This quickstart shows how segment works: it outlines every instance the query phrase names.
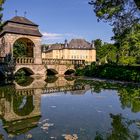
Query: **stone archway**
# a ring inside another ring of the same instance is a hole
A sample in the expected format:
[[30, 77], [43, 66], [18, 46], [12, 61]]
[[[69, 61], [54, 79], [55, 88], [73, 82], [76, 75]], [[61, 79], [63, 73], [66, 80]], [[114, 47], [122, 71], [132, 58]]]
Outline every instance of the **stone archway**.
[[33, 59], [34, 55], [34, 49], [35, 45], [32, 40], [28, 39], [30, 38], [21, 37], [23, 38], [19, 38], [14, 42], [13, 47], [13, 55], [15, 58], [20, 57], [32, 57]]
[[71, 69], [69, 69], [65, 71], [64, 75], [73, 75], [75, 72], [75, 70]]
[[22, 67], [20, 68], [15, 71], [15, 76], [16, 74], [17, 73], [21, 70], [23, 70], [27, 76], [34, 75], [34, 74], [33, 70], [27, 67]]
[[47, 69], [47, 75], [57, 75], [59, 73], [54, 69]]

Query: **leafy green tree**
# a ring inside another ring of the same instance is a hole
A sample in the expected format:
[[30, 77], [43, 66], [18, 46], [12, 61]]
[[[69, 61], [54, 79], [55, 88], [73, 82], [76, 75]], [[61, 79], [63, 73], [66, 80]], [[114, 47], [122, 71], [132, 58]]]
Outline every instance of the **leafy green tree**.
[[116, 48], [113, 44], [105, 43], [104, 43], [97, 52], [98, 60], [98, 62], [102, 64], [109, 63], [115, 63], [116, 61]]
[[14, 45], [13, 50], [13, 54], [15, 58], [20, 57], [27, 57], [27, 48], [26, 44], [25, 44], [22, 42], [16, 42]]
[[3, 15], [2, 13], [3, 9], [2, 5], [4, 4], [5, 0], [0, 0], [0, 27], [2, 23], [2, 19]]
[[101, 39], [98, 39], [94, 40], [94, 45], [96, 49], [96, 50], [100, 49], [100, 48], [102, 45], [102, 40]]
[[100, 53], [100, 49], [102, 46], [102, 40], [100, 39], [96, 39], [95, 41], [94, 39], [94, 44], [96, 51], [96, 56], [97, 62], [99, 59], [98, 53], [99, 54]]
[[139, 31], [140, 31], [139, 25], [140, 17], [140, 1], [138, 0], [91, 0], [90, 3], [93, 7], [95, 13], [98, 18], [98, 20], [102, 20], [106, 22], [109, 22], [110, 24], [113, 28], [114, 35], [112, 38], [115, 42], [114, 46], [115, 45], [117, 49], [116, 52], [116, 62], [120, 64], [124, 64], [128, 65], [138, 63], [140, 58], [139, 53], [140, 55], [139, 50], [140, 46], [139, 45], [140, 35]]
[[113, 30], [115, 34], [118, 33], [120, 34], [121, 33], [126, 29], [132, 26], [133, 24], [138, 23], [140, 15], [140, 9], [139, 4], [140, 2], [133, 0], [92, 0], [89, 2], [93, 7], [95, 13], [98, 18], [98, 20], [103, 20], [109, 22], [114, 27]]

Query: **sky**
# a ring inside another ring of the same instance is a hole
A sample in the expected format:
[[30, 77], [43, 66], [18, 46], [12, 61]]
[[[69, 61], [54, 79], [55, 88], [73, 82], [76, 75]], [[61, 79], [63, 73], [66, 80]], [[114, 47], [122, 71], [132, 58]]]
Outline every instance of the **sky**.
[[4, 13], [3, 20], [7, 20], [10, 19], [16, 15], [14, 10], [18, 10], [17, 15], [20, 16], [24, 16], [24, 12], [26, 11], [27, 12], [26, 17], [35, 23], [39, 25], [39, 29], [40, 31], [43, 35], [42, 40], [42, 44], [63, 43], [66, 38], [69, 41], [74, 38], [84, 39], [90, 42], [93, 40], [100, 38], [101, 39], [105, 42], [111, 42], [111, 38], [113, 35], [111, 26], [110, 26], [106, 23], [101, 22], [97, 22], [97, 18], [94, 13], [92, 8], [88, 3], [89, 0], [6, 0], [6, 1], [3, 7], [4, 8], [3, 15]]

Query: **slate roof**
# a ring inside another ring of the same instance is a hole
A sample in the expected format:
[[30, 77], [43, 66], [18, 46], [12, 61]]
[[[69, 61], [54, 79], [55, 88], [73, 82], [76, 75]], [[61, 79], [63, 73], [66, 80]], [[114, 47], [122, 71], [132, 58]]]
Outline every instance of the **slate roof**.
[[57, 50], [61, 50], [67, 48], [68, 49], [81, 49], [79, 50], [83, 49], [82, 50], [94, 49], [92, 46], [92, 44], [83, 39], [72, 39], [68, 44], [67, 42], [67, 47], [64, 45], [66, 44], [61, 44], [59, 43], [53, 44], [48, 47], [48, 50], [45, 51]]
[[91, 49], [92, 48], [91, 43], [90, 43], [83, 39], [73, 39], [69, 42], [68, 47], [69, 48], [82, 49]]
[[38, 27], [38, 25], [37, 25], [31, 21], [24, 17], [21, 17], [17, 16], [13, 18], [12, 19], [5, 22], [2, 28], [2, 31], [0, 32], [0, 36], [4, 35], [6, 33], [20, 34], [24, 35], [28, 35], [42, 37], [42, 35], [39, 30]]

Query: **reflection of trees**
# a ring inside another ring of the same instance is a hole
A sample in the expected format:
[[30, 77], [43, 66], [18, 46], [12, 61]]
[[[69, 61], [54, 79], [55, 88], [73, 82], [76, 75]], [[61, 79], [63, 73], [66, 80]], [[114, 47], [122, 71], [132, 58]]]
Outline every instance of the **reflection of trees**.
[[133, 112], [139, 112], [140, 110], [140, 93], [139, 95], [140, 91], [140, 88], [136, 88], [126, 87], [127, 88], [122, 88], [118, 90], [120, 98], [121, 103], [123, 108], [127, 107], [132, 109]]
[[65, 76], [64, 78], [68, 81], [74, 81], [75, 79], [75, 77], [71, 76]]
[[86, 85], [86, 84], [91, 86], [92, 92], [99, 93], [101, 92], [101, 90], [109, 89], [113, 90], [117, 90], [118, 92], [118, 96], [120, 97], [120, 101], [122, 105], [122, 108], [128, 107], [126, 108], [131, 108], [131, 111], [134, 112], [139, 112], [140, 110], [140, 88], [138, 86], [134, 85], [129, 85], [131, 84], [125, 85], [123, 84], [113, 83], [101, 81], [85, 80], [79, 79], [75, 81], [75, 84]]
[[132, 127], [130, 126], [136, 122], [132, 120], [127, 120], [129, 119], [125, 118], [120, 114], [115, 115], [111, 114], [110, 115], [111, 120], [112, 118], [112, 122], [111, 124], [112, 128], [110, 133], [105, 134], [105, 136], [103, 136], [101, 132], [97, 132], [97, 133], [94, 139], [97, 140], [105, 140], [103, 139], [108, 140], [138, 140], [140, 137], [140, 136], [137, 131], [133, 132], [135, 131], [132, 131], [130, 127]]
[[115, 115], [111, 114], [110, 113], [111, 120], [112, 118], [112, 124], [111, 122], [112, 127], [112, 131], [107, 138], [109, 140], [119, 140], [117, 139], [122, 140], [137, 140], [139, 137], [137, 133], [138, 132], [134, 132], [129, 129], [129, 128], [134, 122], [125, 118], [122, 118], [124, 117], [120, 114]]
[[46, 80], [44, 80], [48, 83], [55, 83], [58, 79], [58, 77], [56, 76], [47, 76]]
[[[27, 92], [26, 93], [25, 91], [25, 95], [19, 95], [19, 94], [16, 90], [14, 86], [2, 86], [4, 87], [0, 87], [0, 106], [1, 116], [0, 116], [3, 121], [3, 127], [9, 135], [10, 134], [15, 135], [19, 135], [27, 132], [32, 129], [32, 128], [37, 127], [38, 122], [41, 116], [40, 117], [40, 112], [36, 112], [36, 114], [30, 115], [31, 112], [34, 111], [35, 105], [33, 102], [33, 96], [31, 95], [26, 94]], [[13, 118], [9, 120], [7, 116], [8, 116], [9, 114], [11, 118], [12, 117]], [[14, 115], [11, 113], [14, 112]], [[0, 134], [0, 138], [1, 140], [1, 136]], [[8, 112], [8, 115], [7, 114]]]
[[28, 115], [32, 112], [34, 108], [33, 101], [33, 96], [13, 96], [13, 109], [16, 114], [20, 116], [24, 116]]
[[31, 85], [34, 80], [32, 77], [28, 77], [24, 75], [26, 74], [24, 72], [23, 75], [20, 75], [16, 76], [15, 80], [18, 85], [25, 87]]

